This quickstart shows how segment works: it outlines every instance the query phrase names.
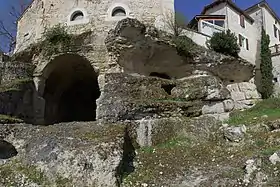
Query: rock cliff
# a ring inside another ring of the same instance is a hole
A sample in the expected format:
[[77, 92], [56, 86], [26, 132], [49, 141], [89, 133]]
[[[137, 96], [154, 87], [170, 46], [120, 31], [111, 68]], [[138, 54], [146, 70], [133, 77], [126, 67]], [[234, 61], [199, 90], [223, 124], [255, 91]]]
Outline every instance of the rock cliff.
[[[259, 152], [260, 147], [265, 150], [276, 146], [279, 141], [267, 137], [276, 137], [277, 133], [265, 123], [251, 126], [223, 124], [231, 112], [252, 107], [260, 97], [252, 80], [254, 76], [254, 66], [242, 59], [225, 56], [196, 45], [188, 38], [184, 36], [175, 39], [171, 36], [152, 27], [147, 26], [136, 20], [127, 18], [119, 22], [115, 28], [109, 32], [105, 42], [110, 55], [110, 62], [119, 70], [98, 75], [98, 83], [100, 87], [100, 96], [96, 102], [96, 121], [62, 123], [46, 126], [42, 126], [27, 124], [36, 112], [33, 102], [37, 92], [32, 80], [23, 77], [1, 84], [2, 91], [0, 95], [1, 106], [0, 113], [17, 117], [10, 125], [4, 120], [0, 126], [0, 186], [70, 186], [101, 187], [172, 186], [176, 187], [195, 186], [261, 186], [279, 184], [279, 160], [278, 149], [274, 149], [268, 153]], [[273, 127], [278, 128], [277, 121]]]

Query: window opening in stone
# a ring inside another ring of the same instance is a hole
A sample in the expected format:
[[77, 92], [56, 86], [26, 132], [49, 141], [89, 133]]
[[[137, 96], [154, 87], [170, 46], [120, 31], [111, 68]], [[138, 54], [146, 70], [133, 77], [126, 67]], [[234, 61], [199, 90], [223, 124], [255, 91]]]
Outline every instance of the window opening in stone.
[[77, 11], [73, 13], [71, 17], [70, 21], [74, 21], [81, 20], [84, 18], [84, 14], [80, 11]]
[[166, 75], [168, 74], [162, 73], [152, 72], [152, 74], [151, 72], [149, 76], [161, 78], [166, 79], [171, 79], [170, 76]]
[[126, 15], [126, 10], [125, 12], [124, 8], [120, 7], [115, 8], [112, 12], [112, 15], [110, 16], [115, 17], [125, 17]]
[[100, 92], [97, 79], [97, 75], [93, 68], [89, 62], [83, 58], [77, 55], [63, 55], [56, 58], [50, 63], [51, 69], [49, 74], [45, 83], [45, 88], [43, 96], [45, 100], [45, 111], [44, 120], [46, 124], [51, 124], [63, 122], [78, 121], [94, 121], [96, 118], [96, 100], [100, 96]]
[[167, 94], [171, 95], [172, 89], [176, 86], [172, 84], [165, 84], [167, 85], [162, 85], [161, 88], [163, 88]]

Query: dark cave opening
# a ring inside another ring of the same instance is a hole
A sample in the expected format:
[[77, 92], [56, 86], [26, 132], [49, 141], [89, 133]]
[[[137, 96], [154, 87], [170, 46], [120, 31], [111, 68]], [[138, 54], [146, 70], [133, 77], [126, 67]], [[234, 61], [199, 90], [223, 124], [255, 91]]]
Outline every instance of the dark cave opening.
[[149, 76], [156, 77], [164, 79], [171, 79], [169, 75], [168, 77], [168, 75], [164, 73], [152, 72], [152, 74], [151, 72]]
[[94, 121], [96, 118], [96, 99], [98, 99], [100, 95], [100, 92], [97, 79], [97, 75], [94, 69], [88, 61], [81, 57], [77, 55], [65, 55], [57, 57], [52, 63], [51, 61], [53, 67], [49, 69], [49, 74], [46, 80], [44, 93], [45, 105], [45, 114], [44, 120], [46, 124], [51, 124], [63, 122], [80, 121]]

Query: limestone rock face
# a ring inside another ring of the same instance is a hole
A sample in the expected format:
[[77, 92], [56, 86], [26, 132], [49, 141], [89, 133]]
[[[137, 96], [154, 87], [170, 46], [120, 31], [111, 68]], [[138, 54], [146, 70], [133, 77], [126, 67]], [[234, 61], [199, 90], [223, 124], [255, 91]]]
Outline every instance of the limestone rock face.
[[[106, 74], [103, 80], [104, 85], [102, 93], [97, 102], [97, 119], [110, 121], [129, 120], [139, 120], [145, 117], [182, 117], [180, 116], [191, 117], [200, 116], [203, 112], [203, 106], [211, 103], [212, 102], [221, 102], [221, 106], [219, 106], [219, 110], [221, 113], [225, 111], [223, 101], [230, 98], [229, 92], [223, 85], [219, 79], [212, 76], [197, 76], [176, 80], [170, 80], [154, 77], [150, 77], [120, 73], [116, 73], [114, 74]], [[232, 109], [228, 105], [226, 111]]]
[[[0, 130], [7, 129], [4, 137], [6, 141], [15, 148], [19, 155], [12, 154], [8, 160], [0, 160], [0, 186], [79, 186], [97, 186], [108, 187], [117, 186], [118, 181], [118, 177], [123, 169], [123, 150], [125, 135], [124, 126], [120, 125], [106, 126], [100, 126], [96, 123], [92, 122], [86, 123], [75, 123], [61, 124], [47, 127], [43, 126], [34, 126], [22, 124], [11, 125], [7, 127], [0, 125]], [[2, 149], [5, 145], [1, 142], [5, 140], [0, 140], [1, 156], [7, 156], [9, 145]]]
[[105, 41], [108, 50], [125, 72], [134, 73], [138, 73], [144, 75], [148, 75], [154, 72], [163, 73], [173, 78], [181, 78], [189, 76], [196, 70], [206, 71], [211, 73], [227, 83], [231, 81], [239, 82], [248, 81], [254, 76], [254, 65], [242, 59], [238, 58], [238, 59], [213, 52], [202, 47], [198, 46], [192, 47], [188, 52], [188, 56], [179, 53], [175, 44], [170, 36], [162, 34], [155, 29], [151, 29], [151, 27], [147, 27], [137, 20], [128, 18], [127, 19], [121, 20], [114, 29], [110, 31]]

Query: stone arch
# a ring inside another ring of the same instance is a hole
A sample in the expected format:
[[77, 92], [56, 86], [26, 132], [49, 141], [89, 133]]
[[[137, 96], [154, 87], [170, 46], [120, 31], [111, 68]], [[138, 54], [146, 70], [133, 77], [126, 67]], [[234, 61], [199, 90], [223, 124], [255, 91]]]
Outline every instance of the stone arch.
[[96, 101], [100, 95], [100, 92], [98, 82], [98, 74], [91, 65], [88, 60], [76, 54], [64, 54], [56, 57], [47, 64], [43, 70], [42, 75], [44, 77], [43, 90], [40, 91], [41, 95], [45, 102], [44, 111], [44, 124], [52, 124], [61, 122], [78, 121], [94, 121], [96, 117]]

